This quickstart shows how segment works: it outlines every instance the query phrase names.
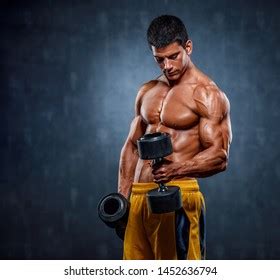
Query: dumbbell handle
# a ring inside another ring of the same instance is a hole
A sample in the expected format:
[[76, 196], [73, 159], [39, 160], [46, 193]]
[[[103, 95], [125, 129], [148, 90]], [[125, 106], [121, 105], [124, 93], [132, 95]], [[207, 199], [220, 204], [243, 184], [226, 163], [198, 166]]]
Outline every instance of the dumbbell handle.
[[157, 164], [163, 161], [164, 158], [162, 157], [158, 158], [156, 158], [153, 160], [153, 164]]
[[[159, 187], [158, 191], [160, 192], [164, 192], [168, 190], [167, 186], [163, 183], [159, 182], [161, 183], [158, 183]], [[153, 164], [158, 164], [163, 161], [164, 158], [160, 157], [162, 158], [157, 158], [153, 160]]]
[[158, 191], [160, 192], [164, 192], [168, 190], [167, 186], [163, 183], [158, 183], [159, 187]]

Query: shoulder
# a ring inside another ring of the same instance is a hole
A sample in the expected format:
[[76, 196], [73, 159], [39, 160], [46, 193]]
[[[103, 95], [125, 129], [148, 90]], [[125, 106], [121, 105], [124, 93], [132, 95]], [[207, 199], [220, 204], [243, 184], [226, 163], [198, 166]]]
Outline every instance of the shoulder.
[[138, 92], [139, 95], [144, 94], [151, 89], [156, 86], [165, 86], [163, 87], [169, 86], [168, 81], [164, 75], [162, 75], [158, 77], [143, 84], [140, 88]]
[[157, 85], [158, 81], [156, 80], [152, 80], [150, 81], [145, 83], [139, 88], [136, 99], [136, 102], [139, 102], [144, 95], [151, 89]]
[[136, 97], [135, 106], [135, 111], [137, 115], [139, 114], [143, 98], [146, 93], [151, 89], [157, 85], [158, 81], [156, 80], [151, 80], [151, 81], [144, 83], [139, 89]]
[[158, 84], [158, 80], [151, 80], [143, 84], [140, 88], [138, 92], [138, 95], [144, 94], [149, 90]]
[[195, 87], [193, 94], [193, 98], [196, 104], [198, 112], [202, 117], [216, 117], [222, 119], [228, 114], [230, 109], [230, 105], [227, 97], [225, 93], [219, 89], [215, 83], [211, 81], [210, 83], [204, 84], [200, 84]]

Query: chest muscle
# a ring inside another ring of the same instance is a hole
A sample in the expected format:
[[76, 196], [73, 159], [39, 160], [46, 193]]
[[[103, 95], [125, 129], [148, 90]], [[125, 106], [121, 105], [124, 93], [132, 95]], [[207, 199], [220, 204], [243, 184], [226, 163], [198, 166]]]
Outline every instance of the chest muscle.
[[143, 118], [147, 124], [157, 125], [162, 124], [167, 127], [175, 129], [187, 129], [197, 124], [200, 118], [194, 113], [192, 109], [194, 101], [192, 99], [192, 92], [187, 92], [181, 89], [171, 88], [167, 87], [156, 87], [146, 93], [142, 101], [141, 114]]

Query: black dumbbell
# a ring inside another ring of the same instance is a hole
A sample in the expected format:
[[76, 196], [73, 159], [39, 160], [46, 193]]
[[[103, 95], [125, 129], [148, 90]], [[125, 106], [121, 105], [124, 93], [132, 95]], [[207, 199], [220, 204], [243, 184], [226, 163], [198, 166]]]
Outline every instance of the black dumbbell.
[[112, 228], [115, 228], [115, 230], [118, 236], [123, 240], [128, 219], [129, 209], [129, 203], [125, 197], [119, 193], [112, 193], [107, 195], [101, 199], [98, 205], [98, 214], [101, 220], [108, 226]]
[[[165, 156], [169, 155], [173, 152], [171, 140], [170, 135], [166, 133], [157, 132], [157, 133], [146, 134], [137, 140], [138, 151], [140, 159], [149, 160], [153, 159], [153, 164], [157, 164], [161, 162]], [[153, 189], [147, 193], [148, 204], [152, 212], [158, 214], [172, 212], [177, 210], [182, 207], [182, 202], [180, 188], [177, 186], [167, 186], [162, 183], [159, 183], [159, 188]]]

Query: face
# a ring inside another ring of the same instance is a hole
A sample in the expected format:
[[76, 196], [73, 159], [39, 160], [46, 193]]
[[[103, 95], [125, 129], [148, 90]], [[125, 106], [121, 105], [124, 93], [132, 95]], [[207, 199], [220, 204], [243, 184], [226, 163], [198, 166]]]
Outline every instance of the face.
[[188, 66], [190, 60], [190, 56], [192, 49], [192, 43], [189, 39], [185, 45], [185, 47], [182, 46], [177, 42], [172, 43], [162, 48], [156, 48], [152, 46], [153, 55], [157, 63], [167, 78], [168, 80], [172, 80], [174, 81], [180, 78], [183, 74]]

